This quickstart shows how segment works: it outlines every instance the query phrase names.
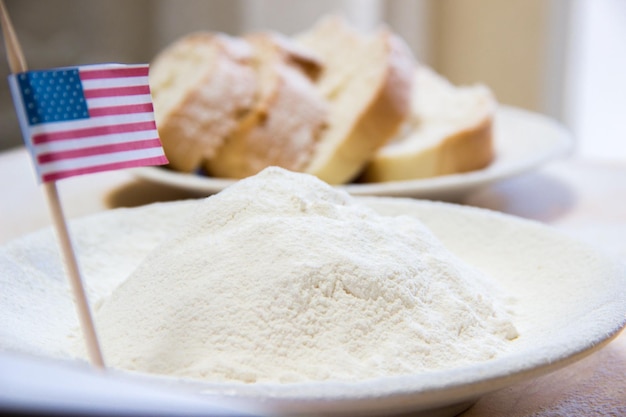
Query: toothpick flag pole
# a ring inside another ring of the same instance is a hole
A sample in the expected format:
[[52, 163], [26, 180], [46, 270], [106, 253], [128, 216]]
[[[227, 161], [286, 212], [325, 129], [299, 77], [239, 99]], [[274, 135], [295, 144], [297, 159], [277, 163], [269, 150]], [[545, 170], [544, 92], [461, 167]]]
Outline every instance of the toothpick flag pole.
[[[43, 186], [48, 202], [53, 222], [59, 241], [70, 282], [82, 330], [85, 340], [89, 357], [92, 364], [100, 369], [105, 367], [84, 288], [82, 282], [77, 261], [72, 246], [65, 219], [58, 195], [55, 181], [43, 182]], [[0, 10], [1, 24], [10, 68], [12, 73], [22, 73], [27, 71], [26, 62], [3, 0], [0, 0]]]
[[26, 63], [11, 23], [6, 9], [3, 0], [0, 0], [0, 15], [3, 34], [5, 40], [6, 52], [12, 72], [23, 72], [27, 70]]
[[65, 219], [59, 199], [55, 182], [48, 182], [43, 184], [50, 210], [54, 226], [56, 230], [68, 273], [76, 306], [90, 361], [95, 366], [99, 368], [104, 368], [104, 362], [94, 326], [92, 317], [83, 285], [77, 261], [72, 246]]

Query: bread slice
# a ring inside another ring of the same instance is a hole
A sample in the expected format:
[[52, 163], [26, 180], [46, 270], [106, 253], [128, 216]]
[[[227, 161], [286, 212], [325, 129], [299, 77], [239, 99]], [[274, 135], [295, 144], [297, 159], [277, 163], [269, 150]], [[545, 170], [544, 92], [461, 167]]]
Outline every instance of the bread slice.
[[415, 63], [411, 51], [401, 39], [383, 27], [371, 34], [363, 34], [353, 29], [341, 18], [334, 16], [320, 21], [310, 30], [295, 37], [296, 41], [320, 57], [323, 66], [317, 86], [320, 92], [329, 103], [329, 115], [328, 126], [324, 132], [305, 171], [331, 184], [339, 184], [348, 182], [355, 178], [378, 149], [398, 133], [399, 129], [410, 115], [412, 86]]
[[257, 85], [256, 75], [250, 63], [252, 57], [249, 44], [243, 40], [222, 34], [206, 32], [198, 32], [182, 38], [158, 54], [152, 62], [149, 79], [154, 106], [156, 123], [163, 146], [172, 168], [179, 171], [189, 172], [199, 168], [204, 160], [213, 156], [226, 137], [232, 133], [239, 124], [240, 119], [249, 112], [255, 100]]
[[315, 87], [312, 79], [320, 70], [320, 63], [315, 57], [300, 48], [287, 38], [273, 32], [264, 32], [249, 35], [244, 38], [253, 47], [253, 64], [259, 81], [256, 101], [251, 111], [217, 151], [215, 155], [206, 161], [205, 168], [207, 174], [218, 177], [242, 178], [253, 175], [270, 165], [278, 166], [294, 171], [302, 171], [306, 166], [327, 120], [327, 104]]
[[449, 174], [466, 172], [483, 168], [491, 163], [495, 155], [492, 136], [492, 127], [494, 115], [497, 105], [495, 97], [487, 87], [479, 85], [457, 87], [428, 67], [421, 65], [415, 74], [415, 90], [413, 98], [413, 108], [411, 120], [401, 135], [378, 151], [364, 170], [360, 180], [368, 182], [379, 182], [425, 178]]

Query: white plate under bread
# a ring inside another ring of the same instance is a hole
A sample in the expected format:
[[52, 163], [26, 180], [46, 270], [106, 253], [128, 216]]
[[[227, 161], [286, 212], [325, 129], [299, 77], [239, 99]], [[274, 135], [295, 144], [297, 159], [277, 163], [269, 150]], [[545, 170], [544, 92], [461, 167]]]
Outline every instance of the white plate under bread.
[[[389, 196], [409, 197], [450, 201], [457, 201], [470, 192], [482, 186], [532, 170], [553, 159], [567, 153], [573, 147], [573, 141], [568, 131], [556, 121], [544, 115], [501, 104], [496, 111], [494, 126], [494, 143], [496, 155], [493, 163], [483, 169], [461, 174], [444, 175], [430, 178], [411, 180], [374, 183], [355, 183], [339, 186], [354, 195]], [[217, 193], [234, 182], [234, 180], [183, 173], [157, 167], [143, 167], [132, 171], [139, 177], [149, 181], [179, 188], [203, 195]]]
[[[0, 372], [0, 405], [30, 411], [34, 408], [60, 412], [144, 414], [160, 415], [163, 411], [182, 416], [215, 414], [221, 405], [235, 411], [218, 415], [237, 415], [237, 411], [251, 411], [253, 415], [291, 416], [298, 415], [389, 415], [396, 414], [451, 416], [459, 413], [485, 394], [566, 366], [599, 349], [615, 337], [626, 323], [626, 273], [624, 265], [542, 224], [482, 209], [434, 202], [362, 196], [361, 201], [383, 214], [418, 216], [453, 253], [494, 279], [515, 299], [515, 323], [520, 336], [512, 342], [510, 350], [493, 360], [447, 370], [353, 382], [323, 382], [273, 384], [209, 383], [112, 371], [98, 373], [81, 363], [66, 358], [70, 342], [66, 337], [78, 324], [55, 246], [54, 234], [48, 229], [25, 236], [0, 248], [0, 367], [8, 372]], [[116, 209], [71, 222], [71, 228], [91, 301], [96, 303], [122, 281], [152, 249], [182, 225], [193, 206], [189, 201], [157, 204], [131, 209]]]

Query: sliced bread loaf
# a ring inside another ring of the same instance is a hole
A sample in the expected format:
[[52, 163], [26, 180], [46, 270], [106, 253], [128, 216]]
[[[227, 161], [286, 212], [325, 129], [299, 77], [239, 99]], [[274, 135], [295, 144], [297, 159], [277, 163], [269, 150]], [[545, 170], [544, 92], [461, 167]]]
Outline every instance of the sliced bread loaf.
[[425, 178], [447, 174], [460, 173], [484, 168], [491, 163], [494, 157], [492, 134], [493, 119], [497, 104], [492, 92], [486, 86], [478, 85], [457, 87], [428, 67], [421, 65], [415, 73], [415, 90], [412, 101], [412, 114], [411, 119], [400, 135], [376, 152], [361, 176], [361, 180], [367, 182], [378, 182]]
[[333, 16], [320, 21], [310, 30], [295, 37], [296, 41], [320, 57], [323, 65], [317, 87], [329, 104], [329, 115], [328, 124], [305, 171], [331, 184], [339, 184], [348, 182], [355, 178], [378, 149], [398, 133], [399, 129], [411, 114], [411, 93], [415, 63], [411, 51], [401, 39], [383, 27], [371, 34], [363, 34], [350, 27], [343, 19]]
[[213, 156], [207, 159], [205, 166], [207, 174], [218, 177], [242, 178], [253, 175], [271, 165], [278, 166], [294, 171], [302, 171], [310, 159], [327, 119], [327, 104], [315, 87], [312, 80], [321, 68], [317, 59], [287, 38], [275, 33], [265, 32], [248, 35], [244, 39], [252, 46], [253, 54], [252, 63], [259, 81], [256, 100], [252, 110], [239, 124]]
[[151, 65], [150, 82], [158, 131], [171, 167], [177, 171], [189, 172], [199, 168], [204, 160], [213, 156], [222, 145], [226, 137], [232, 133], [239, 124], [241, 118], [249, 112], [254, 102], [257, 89], [257, 80], [255, 72], [250, 63], [252, 56], [249, 44], [240, 39], [217, 33], [200, 32], [189, 35], [175, 42], [156, 56]]

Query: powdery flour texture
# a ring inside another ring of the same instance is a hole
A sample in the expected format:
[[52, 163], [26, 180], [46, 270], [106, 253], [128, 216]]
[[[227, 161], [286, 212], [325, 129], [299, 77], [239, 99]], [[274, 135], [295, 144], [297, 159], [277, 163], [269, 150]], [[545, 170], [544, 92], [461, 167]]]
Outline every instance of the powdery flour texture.
[[267, 382], [294, 382], [328, 380], [355, 380], [449, 368], [487, 360], [506, 350], [508, 341], [518, 335], [499, 292], [488, 279], [450, 253], [417, 218], [406, 216], [382, 216], [347, 195], [308, 175], [270, 168], [200, 202], [190, 224], [148, 256], [138, 269], [97, 308], [96, 321], [107, 365], [119, 368], [216, 381]]

